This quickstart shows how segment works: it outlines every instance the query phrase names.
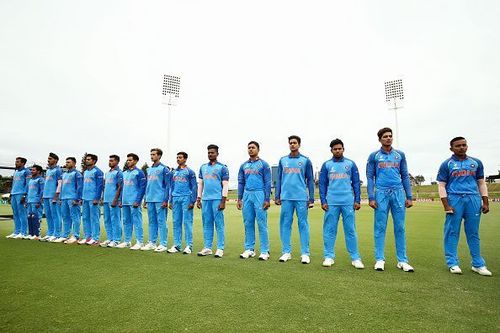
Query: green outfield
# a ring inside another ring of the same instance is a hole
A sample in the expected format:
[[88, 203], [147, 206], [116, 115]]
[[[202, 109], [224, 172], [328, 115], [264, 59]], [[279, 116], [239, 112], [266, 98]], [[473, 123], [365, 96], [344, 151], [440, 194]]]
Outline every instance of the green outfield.
[[[373, 271], [373, 234], [372, 211], [366, 204], [357, 215], [357, 225], [360, 243], [360, 251], [367, 268], [356, 271], [351, 265], [345, 249], [341, 226], [336, 248], [337, 256], [335, 265], [330, 269], [322, 267], [322, 213], [318, 204], [310, 212], [311, 238], [311, 265], [299, 264], [298, 235], [296, 223], [293, 232], [294, 247], [292, 261], [283, 264], [277, 261], [280, 251], [277, 206], [272, 206], [269, 216], [271, 247], [271, 261], [262, 262], [255, 259], [241, 260], [238, 256], [242, 250], [243, 230], [240, 213], [232, 202], [226, 210], [226, 244], [225, 257], [221, 259], [189, 255], [146, 252], [8, 239], [4, 237], [12, 231], [12, 220], [0, 221], [0, 332], [52, 331], [145, 332], [155, 331], [234, 332], [314, 331], [321, 332], [344, 331], [432, 331], [489, 332], [500, 331], [500, 242], [500, 203], [491, 203], [492, 213], [483, 216], [481, 228], [482, 252], [494, 277], [482, 277], [470, 271], [470, 259], [463, 234], [460, 244], [461, 266], [465, 273], [458, 277], [447, 272], [442, 251], [443, 212], [438, 203], [419, 203], [408, 211], [407, 227], [408, 253], [416, 273], [405, 273], [395, 268], [393, 232], [389, 230], [387, 237], [386, 272]], [[195, 212], [195, 251], [202, 245], [200, 211]], [[169, 247], [171, 243], [171, 218], [169, 214]]]

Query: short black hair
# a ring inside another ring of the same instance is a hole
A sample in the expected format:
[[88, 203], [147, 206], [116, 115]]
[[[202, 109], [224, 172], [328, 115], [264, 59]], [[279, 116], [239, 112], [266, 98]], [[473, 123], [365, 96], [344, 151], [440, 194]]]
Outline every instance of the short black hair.
[[450, 142], [450, 147], [452, 147], [454, 142], [461, 140], [467, 140], [463, 137], [459, 136], [458, 137], [454, 137]]
[[36, 165], [36, 164], [31, 167], [34, 168], [40, 173], [44, 172], [43, 171], [43, 169], [40, 165]]
[[67, 156], [66, 161], [69, 160], [73, 161], [76, 165], [76, 158], [74, 157], [68, 157]]
[[120, 157], [117, 155], [113, 155], [115, 154], [111, 155], [108, 157], [111, 159], [117, 160], [115, 161], [120, 162]]
[[384, 133], [389, 132], [392, 134], [393, 133], [392, 129], [388, 127], [385, 127], [381, 129], [377, 132], [378, 139], [382, 139], [380, 138], [382, 137]]
[[50, 157], [58, 161], [59, 161], [59, 159], [58, 155], [54, 154], [56, 153], [50, 152], [49, 154], [49, 158]]
[[252, 144], [254, 144], [260, 151], [260, 146], [258, 142], [254, 141], [250, 141], [247, 145], [248, 146]]
[[334, 145], [338, 145], [338, 144], [342, 145], [342, 148], [344, 148], [344, 143], [339, 139], [337, 138], [333, 140], [330, 143], [330, 148], [333, 148]]
[[289, 143], [292, 139], [296, 139], [299, 145], [301, 144], [301, 138], [299, 136], [295, 135], [292, 135], [288, 137], [288, 141]]
[[132, 157], [133, 160], [138, 161], [139, 161], [139, 158], [137, 154], [133, 153], [129, 153], [128, 155], [127, 153], [127, 157]]
[[207, 146], [207, 150], [214, 149], [218, 152], [219, 148], [218, 146], [214, 144], [211, 144]]
[[183, 159], [186, 159], [188, 158], [188, 154], [185, 152], [178, 152], [177, 155], [181, 155], [185, 158]]
[[155, 152], [160, 156], [164, 155], [163, 154], [163, 151], [159, 148], [153, 148], [149, 151], [151, 152]]
[[98, 159], [97, 155], [88, 153], [87, 155], [86, 153], [86, 158], [89, 157], [95, 162], [99, 161], [98, 160]]
[[16, 157], [16, 160], [20, 160], [22, 164], [26, 164], [27, 160], [26, 158], [22, 157]]

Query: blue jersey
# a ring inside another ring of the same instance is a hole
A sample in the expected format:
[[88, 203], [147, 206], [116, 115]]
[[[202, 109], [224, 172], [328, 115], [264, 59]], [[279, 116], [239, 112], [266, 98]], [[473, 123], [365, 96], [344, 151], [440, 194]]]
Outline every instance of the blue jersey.
[[201, 165], [198, 177], [203, 180], [203, 189], [202, 200], [217, 200], [222, 199], [222, 181], [229, 181], [229, 172], [227, 166], [224, 165], [218, 162], [211, 164], [211, 162]]
[[145, 197], [146, 202], [154, 202], [158, 203], [167, 202], [168, 198], [170, 183], [170, 177], [171, 177], [169, 168], [161, 163], [156, 164], [158, 165], [153, 165], [147, 169], [147, 182], [146, 193]]
[[29, 180], [31, 177], [31, 171], [27, 168], [21, 168], [23, 169], [18, 169], [14, 172], [11, 193], [13, 195], [22, 194], [26, 194], [28, 191], [28, 184]]
[[82, 200], [83, 181], [83, 177], [81, 173], [74, 168], [69, 170], [68, 170], [62, 174], [62, 185], [60, 197], [61, 200]]
[[[120, 186], [123, 190], [123, 174], [119, 167], [115, 167], [114, 169], [110, 169], [105, 176], [105, 182], [103, 200], [104, 203], [112, 203], [115, 197], [117, 191]], [[121, 190], [120, 194], [117, 199], [119, 203], [121, 199]]]
[[42, 199], [42, 197], [44, 190], [44, 178], [40, 176], [38, 176], [34, 178], [30, 178], [28, 187], [27, 202], [28, 203], [40, 203]]
[[171, 197], [186, 196], [190, 196], [191, 203], [194, 203], [196, 201], [197, 193], [197, 185], [195, 172], [186, 166], [185, 168], [178, 168], [172, 171], [171, 186], [170, 190]]
[[455, 194], [459, 195], [466, 194], [479, 194], [479, 190], [477, 181], [484, 178], [484, 171], [482, 162], [478, 159], [468, 156], [463, 160], [458, 159], [454, 154], [452, 157], [443, 162], [440, 167], [437, 177], [437, 181], [446, 183], [446, 190], [448, 194]]
[[102, 171], [98, 167], [94, 166], [92, 169], [88, 169], [84, 171], [83, 175], [84, 179], [83, 190], [83, 200], [90, 201], [96, 200], [100, 200], [102, 195], [103, 188], [104, 182], [104, 175]]
[[123, 172], [123, 180], [122, 203], [124, 205], [132, 205], [136, 203], [140, 204], [144, 196], [147, 182], [144, 172], [136, 167], [133, 169], [128, 169]]
[[388, 152], [380, 148], [379, 150], [370, 154], [366, 167], [367, 183], [367, 187], [369, 200], [375, 200], [375, 189], [382, 190], [390, 189], [394, 190], [404, 188], [407, 200], [412, 200], [410, 180], [405, 156], [403, 152], [395, 149], [392, 149]]
[[249, 160], [243, 163], [240, 167], [238, 175], [238, 200], [243, 198], [244, 191], [264, 191], [264, 202], [270, 202], [271, 182], [271, 173], [270, 168], [268, 163], [263, 160], [259, 159], [253, 161], [249, 159]]
[[57, 190], [58, 184], [58, 183], [62, 178], [62, 170], [59, 166], [55, 166], [51, 168], [49, 167], [46, 172], [45, 179], [45, 183], [44, 187], [43, 198], [45, 198], [52, 199], [55, 195]]
[[353, 205], [353, 203], [360, 203], [360, 181], [358, 168], [352, 160], [345, 158], [336, 159], [335, 157], [323, 163], [320, 173], [319, 182], [319, 191], [321, 202], [322, 204], [337, 205]]
[[314, 177], [312, 164], [308, 157], [307, 157], [300, 154], [296, 156], [287, 155], [281, 158], [278, 167], [278, 173], [276, 182], [275, 197], [276, 200], [309, 201], [310, 203], [314, 203]]

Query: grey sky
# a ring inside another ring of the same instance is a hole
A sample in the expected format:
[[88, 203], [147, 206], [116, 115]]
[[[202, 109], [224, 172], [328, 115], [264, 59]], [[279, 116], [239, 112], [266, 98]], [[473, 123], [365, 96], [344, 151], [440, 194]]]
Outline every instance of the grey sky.
[[227, 163], [234, 181], [239, 166], [246, 157], [246, 143], [251, 140], [260, 141], [262, 158], [273, 164], [288, 151], [287, 136], [294, 133], [302, 137], [302, 153], [310, 157], [316, 170], [330, 155], [328, 144], [332, 138], [339, 137], [346, 143], [346, 155], [357, 162], [363, 177], [368, 154], [380, 147], [375, 134], [380, 127], [394, 126], [394, 114], [386, 108], [384, 100], [384, 81], [403, 77], [405, 86], [405, 108], [399, 111], [400, 148], [406, 152], [411, 174], [434, 178], [439, 164], [450, 155], [447, 144], [452, 136], [463, 135], [469, 140], [469, 154], [483, 160], [487, 175], [500, 169], [500, 140], [497, 134], [500, 121], [500, 56], [500, 1], [193, 1], [23, 1], [5, 0], [0, 2], [0, 104], [2, 136], [0, 163], [11, 163], [17, 155], [26, 156], [30, 162], [45, 163], [48, 151], [79, 158], [85, 152], [93, 152], [100, 157], [98, 165], [106, 171], [108, 154], [135, 152], [141, 156], [140, 165], [149, 159], [149, 149], [158, 146], [165, 149], [167, 113], [161, 103], [162, 73], [175, 74], [182, 76], [181, 97], [173, 115], [172, 150], [168, 164], [173, 165], [175, 152], [182, 150], [190, 154], [188, 164], [196, 170], [206, 159], [206, 146], [213, 142], [220, 146], [220, 162]]

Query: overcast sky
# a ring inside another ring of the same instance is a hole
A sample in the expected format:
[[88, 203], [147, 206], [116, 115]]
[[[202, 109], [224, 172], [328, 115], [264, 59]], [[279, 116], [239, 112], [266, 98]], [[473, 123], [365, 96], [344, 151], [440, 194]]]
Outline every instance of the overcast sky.
[[468, 138], [470, 155], [482, 159], [487, 174], [496, 174], [500, 167], [500, 140], [498, 135], [500, 120], [500, 1], [233, 1], [45, 1], [1, 0], [0, 5], [0, 98], [1, 126], [0, 165], [11, 164], [16, 156], [26, 156], [30, 163], [45, 163], [48, 152], [53, 151], [63, 158], [91, 152], [99, 156], [98, 166], [107, 171], [107, 155], [117, 153], [124, 159], [128, 152], [139, 153], [140, 165], [149, 160], [149, 148], [166, 148], [167, 130], [167, 112], [161, 101], [162, 73], [181, 75], [181, 97], [172, 115], [171, 153], [165, 163], [173, 166], [175, 153], [182, 150], [190, 154], [188, 164], [196, 171], [206, 160], [206, 146], [213, 142], [220, 146], [219, 160], [229, 166], [232, 180], [236, 180], [238, 166], [247, 158], [246, 143], [256, 139], [261, 145], [261, 157], [273, 165], [288, 152], [287, 135], [296, 134], [302, 137], [301, 153], [311, 158], [316, 170], [330, 157], [329, 142], [339, 136], [345, 143], [345, 155], [357, 163], [363, 178], [368, 154], [380, 147], [375, 133], [383, 126], [395, 127], [394, 113], [385, 104], [384, 81], [404, 78], [405, 106], [399, 110], [399, 148], [406, 152], [410, 173], [434, 180], [439, 164], [450, 155], [449, 140], [458, 135]]

